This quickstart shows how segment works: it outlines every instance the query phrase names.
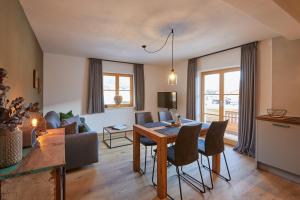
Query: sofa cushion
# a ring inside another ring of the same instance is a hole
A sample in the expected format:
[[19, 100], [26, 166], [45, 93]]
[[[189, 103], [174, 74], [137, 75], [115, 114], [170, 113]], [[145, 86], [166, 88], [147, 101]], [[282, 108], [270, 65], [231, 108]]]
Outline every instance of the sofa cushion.
[[91, 130], [89, 126], [85, 123], [81, 123], [78, 128], [79, 128], [79, 133], [90, 132]]
[[78, 133], [78, 126], [76, 122], [72, 122], [74, 123], [63, 125], [62, 124], [61, 128], [65, 128], [65, 135], [74, 134]]
[[61, 122], [61, 125], [66, 125], [76, 122], [78, 126], [81, 124], [80, 118], [79, 115], [76, 115], [76, 116], [65, 119], [64, 118]]
[[61, 112], [59, 113], [60, 117], [60, 121], [62, 121], [69, 118], [74, 117], [73, 112], [72, 114], [72, 110], [66, 113]]
[[52, 111], [51, 111], [47, 113], [44, 118], [45, 118], [46, 122], [47, 122], [46, 127], [47, 125], [47, 129], [52, 129], [59, 128], [61, 124], [60, 122], [60, 118], [58, 114], [56, 112]]

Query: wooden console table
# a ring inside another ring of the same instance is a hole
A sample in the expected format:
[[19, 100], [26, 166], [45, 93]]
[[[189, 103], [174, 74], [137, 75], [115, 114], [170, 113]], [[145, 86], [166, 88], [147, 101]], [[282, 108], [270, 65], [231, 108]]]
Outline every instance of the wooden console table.
[[50, 129], [47, 134], [39, 137], [38, 139], [39, 143], [28, 155], [24, 157], [22, 161], [16, 165], [5, 169], [0, 169], [0, 199], [11, 200], [28, 200], [26, 199], [58, 200], [65, 199], [65, 138], [64, 129]]

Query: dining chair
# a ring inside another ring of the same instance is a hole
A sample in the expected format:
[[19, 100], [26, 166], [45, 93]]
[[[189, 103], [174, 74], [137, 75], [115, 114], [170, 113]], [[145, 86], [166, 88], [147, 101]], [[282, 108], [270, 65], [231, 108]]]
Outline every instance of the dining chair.
[[[153, 118], [152, 117], [151, 112], [137, 112], [139, 113], [135, 113], [135, 123], [141, 125], [143, 125], [147, 123], [151, 123], [153, 122]], [[145, 147], [145, 151], [144, 166], [144, 170], [140, 169], [143, 174], [147, 173], [146, 172], [147, 153], [147, 147], [150, 146], [151, 148], [151, 156], [152, 154], [152, 149], [156, 144], [156, 142], [144, 136], [141, 136], [140, 139], [140, 143], [144, 145]]]
[[168, 121], [173, 120], [173, 119], [172, 115], [170, 111], [159, 111], [158, 113], [158, 117], [159, 121]]
[[[176, 167], [176, 172], [178, 177], [180, 193], [181, 200], [182, 198], [181, 177], [185, 181], [190, 184], [204, 194], [205, 188], [204, 184], [201, 170], [199, 162], [198, 144], [198, 140], [199, 134], [201, 130], [201, 124], [197, 124], [195, 125], [189, 125], [181, 127], [178, 134], [174, 145], [167, 148], [167, 160], [171, 163]], [[202, 185], [203, 189], [201, 189], [195, 185], [179, 172], [179, 167], [181, 167], [192, 163], [197, 162], [198, 167], [200, 175], [201, 181], [196, 181]], [[157, 151], [155, 150], [154, 162], [153, 166], [152, 175], [152, 182], [154, 186], [158, 186], [154, 181], [154, 174], [156, 158]], [[172, 199], [174, 199], [169, 195], [167, 196]]]
[[[220, 177], [228, 182], [232, 179], [231, 178], [226, 158], [224, 150], [224, 135], [228, 122], [228, 120], [224, 121], [215, 121], [211, 123], [206, 135], [205, 140], [201, 139], [199, 139], [198, 144], [198, 151], [201, 155], [201, 165], [210, 172], [210, 176], [211, 186], [207, 186], [208, 189], [213, 189], [212, 172], [216, 174]], [[210, 161], [209, 156], [213, 156], [219, 154], [222, 153], [224, 158], [227, 170], [228, 176], [228, 178], [227, 178], [219, 173], [216, 172], [211, 169]], [[208, 163], [208, 167], [203, 164], [202, 159], [202, 155], [204, 155], [207, 159]]]

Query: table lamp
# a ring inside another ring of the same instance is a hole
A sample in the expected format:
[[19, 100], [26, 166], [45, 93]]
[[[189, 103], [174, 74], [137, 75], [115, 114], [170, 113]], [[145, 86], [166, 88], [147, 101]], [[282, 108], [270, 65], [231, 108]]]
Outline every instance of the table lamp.
[[38, 124], [38, 120], [35, 118], [33, 118], [31, 122], [32, 126], [32, 127], [36, 128]]
[[35, 131], [37, 135], [38, 136], [39, 136], [43, 135], [47, 133], [46, 128], [46, 123], [45, 119], [41, 116], [38, 118], [32, 118], [31, 123], [31, 124]]

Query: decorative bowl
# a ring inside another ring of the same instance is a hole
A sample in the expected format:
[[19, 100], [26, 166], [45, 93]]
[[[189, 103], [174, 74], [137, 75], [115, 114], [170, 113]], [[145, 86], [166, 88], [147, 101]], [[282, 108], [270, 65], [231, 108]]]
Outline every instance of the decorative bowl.
[[277, 118], [283, 117], [287, 114], [287, 110], [285, 109], [267, 109], [267, 112], [269, 116], [274, 117], [279, 117]]

